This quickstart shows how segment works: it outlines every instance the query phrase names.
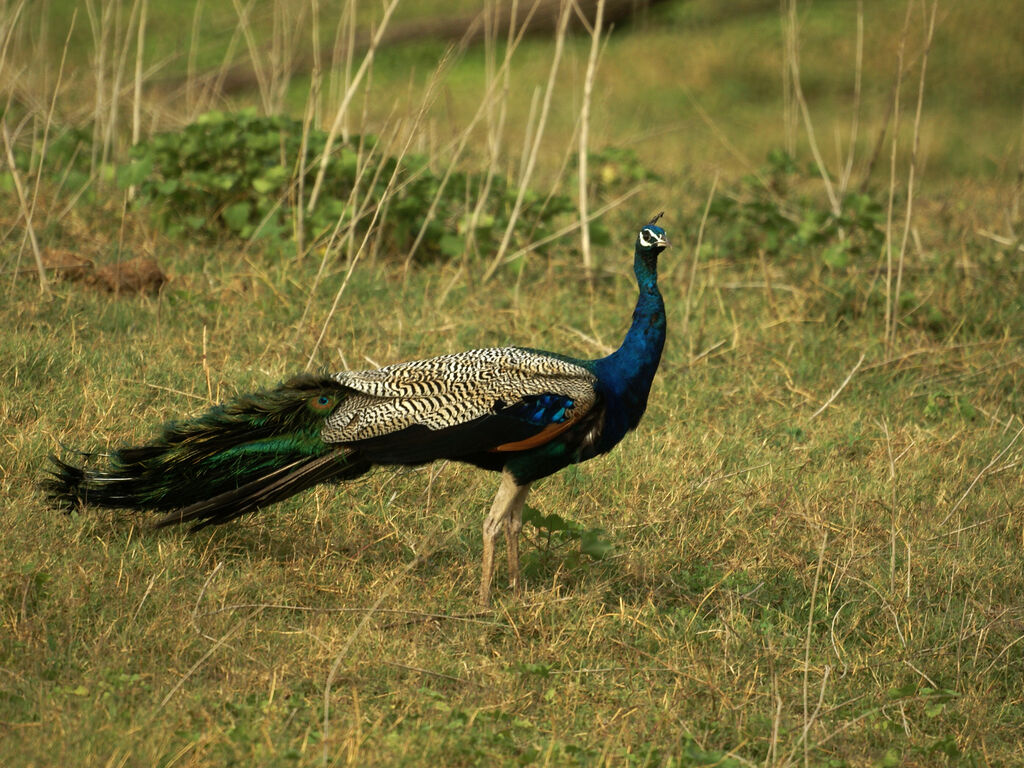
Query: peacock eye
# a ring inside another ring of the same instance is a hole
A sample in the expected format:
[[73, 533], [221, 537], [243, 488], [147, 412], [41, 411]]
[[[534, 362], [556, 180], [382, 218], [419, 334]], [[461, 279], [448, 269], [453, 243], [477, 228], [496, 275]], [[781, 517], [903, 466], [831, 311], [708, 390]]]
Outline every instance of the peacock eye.
[[332, 406], [334, 401], [331, 397], [323, 394], [309, 399], [309, 404], [312, 409], [316, 411], [323, 411], [327, 410]]

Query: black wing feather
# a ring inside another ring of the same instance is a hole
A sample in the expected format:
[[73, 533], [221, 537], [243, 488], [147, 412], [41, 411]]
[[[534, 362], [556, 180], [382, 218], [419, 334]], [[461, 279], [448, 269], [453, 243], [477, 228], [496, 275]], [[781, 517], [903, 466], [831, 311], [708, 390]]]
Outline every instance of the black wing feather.
[[[345, 444], [377, 464], [421, 464], [440, 459], [467, 461], [489, 468], [500, 467], [504, 460], [501, 454], [493, 454], [493, 459], [487, 458], [487, 454], [494, 452], [499, 446], [526, 441], [537, 436], [551, 426], [565, 420], [564, 410], [573, 402], [564, 395], [549, 393], [521, 399], [509, 404], [498, 404], [492, 413], [467, 422], [436, 430], [420, 425], [414, 425], [395, 432]], [[575, 414], [574, 422], [587, 414]]]

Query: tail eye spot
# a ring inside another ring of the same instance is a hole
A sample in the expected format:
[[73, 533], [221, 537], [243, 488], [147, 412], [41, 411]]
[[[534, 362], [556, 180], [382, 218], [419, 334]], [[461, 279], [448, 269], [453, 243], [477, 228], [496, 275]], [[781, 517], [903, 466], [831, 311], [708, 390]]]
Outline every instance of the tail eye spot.
[[322, 394], [322, 395], [311, 397], [308, 402], [311, 409], [318, 412], [330, 410], [335, 403], [335, 399], [327, 395]]

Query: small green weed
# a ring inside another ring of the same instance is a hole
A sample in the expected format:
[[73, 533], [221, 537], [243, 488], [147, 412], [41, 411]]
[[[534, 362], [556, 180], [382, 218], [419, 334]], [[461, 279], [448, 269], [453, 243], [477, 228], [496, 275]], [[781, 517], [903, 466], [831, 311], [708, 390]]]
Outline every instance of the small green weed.
[[928, 393], [923, 411], [926, 420], [930, 422], [938, 422], [950, 416], [966, 422], [973, 422], [978, 419], [979, 415], [977, 411], [964, 396], [953, 394], [943, 390]]
[[[15, 167], [26, 179], [39, 175], [53, 181], [55, 185], [54, 194], [59, 194], [62, 190], [71, 195], [79, 195], [83, 202], [95, 202], [95, 198], [90, 194], [92, 177], [91, 173], [93, 144], [91, 128], [83, 126], [61, 126], [52, 128], [44, 146], [41, 136], [35, 136], [27, 143], [14, 142], [11, 148]], [[0, 170], [0, 192], [10, 193], [14, 192], [14, 176], [10, 169]]]
[[[603, 560], [613, 551], [613, 545], [606, 537], [604, 529], [598, 527], [590, 528], [554, 513], [546, 515], [527, 505], [523, 512], [523, 523], [536, 528], [538, 548], [524, 556], [524, 575], [531, 578], [548, 569], [555, 559], [559, 564], [571, 569], [580, 565], [584, 556], [593, 561]], [[578, 549], [568, 549], [578, 543]]]

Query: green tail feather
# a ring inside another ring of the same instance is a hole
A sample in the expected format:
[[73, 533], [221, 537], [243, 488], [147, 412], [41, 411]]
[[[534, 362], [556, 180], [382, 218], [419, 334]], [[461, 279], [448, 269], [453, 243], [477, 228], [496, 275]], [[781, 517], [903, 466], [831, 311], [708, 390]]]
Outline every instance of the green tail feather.
[[168, 424], [153, 444], [119, 449], [110, 454], [106, 469], [81, 468], [52, 457], [55, 468], [45, 486], [53, 502], [66, 507], [88, 504], [109, 507], [177, 511], [160, 520], [160, 525], [199, 520], [199, 526], [224, 522], [252, 510], [280, 500], [321, 482], [349, 479], [365, 473], [371, 465], [352, 451], [326, 445], [320, 436], [324, 421], [345, 395], [345, 388], [329, 377], [302, 374], [273, 389], [245, 395], [193, 419]]

